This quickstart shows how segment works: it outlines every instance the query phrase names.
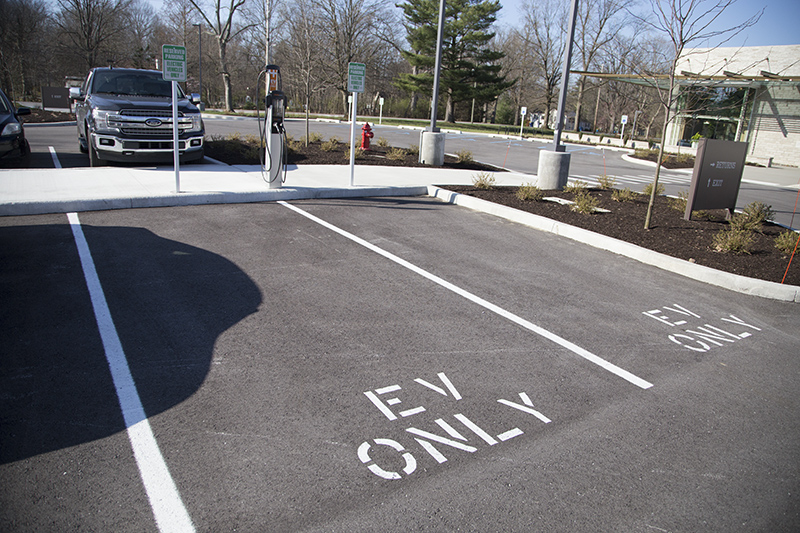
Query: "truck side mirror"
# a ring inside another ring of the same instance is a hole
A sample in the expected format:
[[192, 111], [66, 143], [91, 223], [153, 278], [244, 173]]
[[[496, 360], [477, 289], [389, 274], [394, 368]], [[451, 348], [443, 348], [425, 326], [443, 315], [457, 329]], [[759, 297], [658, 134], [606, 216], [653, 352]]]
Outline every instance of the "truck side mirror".
[[84, 95], [82, 93], [81, 88], [77, 87], [70, 87], [69, 90], [69, 98], [73, 100], [82, 100], [84, 99]]

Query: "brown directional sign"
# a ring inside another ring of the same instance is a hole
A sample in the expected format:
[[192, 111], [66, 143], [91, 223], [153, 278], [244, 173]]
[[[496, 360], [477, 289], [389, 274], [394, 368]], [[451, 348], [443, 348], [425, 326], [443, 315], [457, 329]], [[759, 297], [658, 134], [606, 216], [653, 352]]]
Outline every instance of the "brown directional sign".
[[696, 210], [717, 209], [728, 209], [729, 213], [733, 213], [737, 199], [748, 146], [747, 142], [738, 142], [713, 139], [701, 139], [699, 144], [684, 218], [689, 221], [692, 211]]
[[69, 89], [62, 87], [42, 87], [42, 101], [44, 109], [50, 108], [63, 109], [71, 109], [71, 103], [69, 99]]

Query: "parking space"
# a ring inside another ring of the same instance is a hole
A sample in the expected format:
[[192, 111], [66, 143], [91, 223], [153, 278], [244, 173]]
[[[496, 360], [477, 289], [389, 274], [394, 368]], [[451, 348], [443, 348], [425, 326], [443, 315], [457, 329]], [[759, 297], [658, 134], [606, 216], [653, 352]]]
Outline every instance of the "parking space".
[[[797, 388], [800, 317], [794, 304], [765, 300], [698, 283], [615, 255], [430, 198], [377, 198], [116, 211], [0, 219], [0, 287], [4, 299], [0, 344], [5, 347], [0, 374], [2, 529], [177, 530], [189, 522], [199, 531], [550, 530], [791, 530], [800, 523], [798, 455], [800, 449]], [[125, 365], [136, 390], [118, 380]], [[81, 258], [81, 234], [91, 258]], [[146, 418], [136, 416], [137, 397]], [[106, 302], [110, 315], [96, 314]]]

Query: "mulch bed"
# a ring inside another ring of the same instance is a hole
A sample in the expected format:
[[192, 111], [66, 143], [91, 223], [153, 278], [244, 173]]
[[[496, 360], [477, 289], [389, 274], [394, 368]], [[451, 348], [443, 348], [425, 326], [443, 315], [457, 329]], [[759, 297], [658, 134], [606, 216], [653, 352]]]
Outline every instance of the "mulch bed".
[[[349, 164], [349, 143], [340, 142], [331, 150], [322, 150], [322, 142], [316, 141], [306, 146], [298, 141], [288, 154], [288, 164], [299, 164], [334, 165]], [[260, 164], [260, 153], [252, 139], [245, 139], [233, 144], [230, 140], [216, 141], [206, 141], [205, 148], [206, 155], [214, 159], [230, 164]], [[370, 165], [416, 167], [431, 167], [420, 163], [416, 154], [408, 153], [401, 159], [389, 159], [387, 155], [391, 149], [390, 147], [380, 147], [373, 143], [370, 150], [359, 154], [355, 161], [355, 165]], [[446, 155], [443, 167], [448, 168], [492, 172], [498, 172], [503, 170], [473, 161], [459, 161], [458, 158]], [[359, 137], [356, 146], [361, 146]]]
[[[654, 205], [650, 230], [643, 229], [649, 197], [639, 195], [634, 202], [618, 202], [612, 199], [612, 191], [591, 189], [591, 195], [598, 199], [598, 207], [609, 209], [611, 213], [584, 214], [574, 211], [570, 207], [547, 201], [521, 201], [514, 196], [518, 187], [502, 186], [484, 190], [469, 186], [444, 186], [444, 188], [539, 215], [625, 241], [662, 253], [720, 270], [767, 281], [781, 282], [790, 259], [774, 247], [774, 238], [785, 229], [774, 224], [764, 224], [761, 233], [757, 233], [750, 254], [734, 254], [715, 252], [712, 247], [712, 240], [715, 234], [727, 227], [724, 211], [709, 211], [709, 218], [693, 218], [689, 221], [684, 220], [683, 213], [670, 206], [668, 197], [658, 196]], [[784, 283], [792, 285], [800, 285], [800, 258], [794, 257]], [[546, 191], [544, 195], [572, 199], [574, 194], [562, 191]]]

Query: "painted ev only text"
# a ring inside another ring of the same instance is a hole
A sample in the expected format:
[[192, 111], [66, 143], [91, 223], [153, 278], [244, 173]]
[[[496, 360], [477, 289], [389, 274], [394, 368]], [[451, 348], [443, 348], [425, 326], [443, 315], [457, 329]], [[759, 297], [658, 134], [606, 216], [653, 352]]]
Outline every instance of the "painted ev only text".
[[[683, 333], [675, 333], [667, 336], [671, 341], [690, 350], [700, 352], [706, 352], [715, 347], [722, 346], [726, 343], [733, 343], [753, 336], [752, 331], [762, 331], [757, 327], [747, 323], [731, 314], [720, 319], [727, 330], [708, 323], [701, 326], [696, 326], [692, 329], [685, 329]], [[691, 321], [698, 321], [702, 320], [700, 315], [674, 303], [671, 307], [665, 306], [659, 309], [643, 312], [644, 315], [654, 319], [670, 327], [686, 326]]]
[[[424, 430], [414, 426], [406, 428], [406, 432], [414, 436], [415, 441], [440, 464], [448, 460], [434, 443], [470, 453], [476, 452], [478, 448], [469, 444], [469, 439], [443, 418], [438, 418], [433, 422], [448, 436]], [[400, 408], [401, 401], [394, 393], [402, 390], [401, 386], [396, 384], [364, 392], [365, 396], [388, 420], [393, 421], [427, 412], [423, 405], [407, 408]], [[517, 426], [494, 436], [463, 414], [457, 413], [452, 416], [457, 422], [490, 446], [506, 441], [523, 434]], [[369, 454], [373, 444], [366, 440], [358, 447], [358, 457], [367, 468], [376, 475], [387, 480], [394, 480], [403, 478], [399, 472], [385, 469], [376, 463]], [[417, 469], [417, 461], [413, 454], [396, 440], [385, 438], [377, 438], [372, 441], [375, 446], [383, 446], [400, 454], [405, 463], [402, 471], [407, 477]], [[434, 392], [457, 401], [462, 399], [461, 394], [445, 374], [441, 371], [437, 376], [442, 385], [435, 384], [420, 378], [413, 379], [415, 383]], [[522, 392], [519, 396], [522, 403], [498, 398], [498, 403], [533, 416], [547, 424], [551, 420], [535, 409], [532, 401], [526, 393]]]

